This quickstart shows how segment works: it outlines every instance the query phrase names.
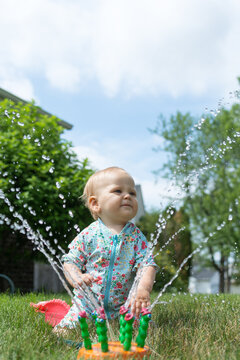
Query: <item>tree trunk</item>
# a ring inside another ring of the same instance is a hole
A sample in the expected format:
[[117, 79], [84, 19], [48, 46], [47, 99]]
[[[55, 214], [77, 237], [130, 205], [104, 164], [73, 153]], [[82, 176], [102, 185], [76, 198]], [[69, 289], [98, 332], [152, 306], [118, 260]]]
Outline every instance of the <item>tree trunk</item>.
[[219, 274], [219, 293], [224, 293], [225, 291], [225, 257], [221, 254]]
[[231, 275], [230, 273], [229, 262], [227, 258], [226, 267], [226, 292], [229, 293], [230, 293], [231, 283]]
[[208, 247], [211, 256], [211, 260], [214, 268], [218, 271], [219, 275], [219, 293], [224, 293], [225, 291], [225, 273], [226, 269], [225, 264], [225, 256], [222, 254], [221, 253], [220, 264], [217, 264], [214, 257], [214, 253], [213, 249], [209, 244]]
[[231, 276], [227, 276], [227, 293], [230, 293], [231, 287]]
[[221, 270], [219, 274], [219, 293], [224, 293], [225, 291], [225, 281], [224, 270]]

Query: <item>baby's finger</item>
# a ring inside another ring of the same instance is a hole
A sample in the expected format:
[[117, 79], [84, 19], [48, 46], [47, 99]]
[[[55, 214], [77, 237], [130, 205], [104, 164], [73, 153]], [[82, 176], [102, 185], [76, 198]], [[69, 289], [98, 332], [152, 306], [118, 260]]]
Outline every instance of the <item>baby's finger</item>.
[[74, 287], [81, 287], [83, 283], [82, 279], [78, 278], [75, 282], [74, 280]]
[[93, 285], [92, 284], [92, 281], [93, 277], [91, 275], [87, 274], [85, 274], [83, 278], [84, 283], [89, 286]]
[[131, 312], [135, 317], [136, 306], [136, 302], [133, 302], [130, 307], [131, 311]]
[[144, 309], [142, 308], [147, 308], [148, 306], [148, 302], [147, 301], [143, 301], [142, 304], [141, 308]]
[[142, 307], [142, 303], [140, 301], [136, 301], [136, 308], [135, 312], [137, 319], [139, 317]]
[[86, 274], [86, 277], [92, 280], [94, 279], [94, 276], [90, 274]]

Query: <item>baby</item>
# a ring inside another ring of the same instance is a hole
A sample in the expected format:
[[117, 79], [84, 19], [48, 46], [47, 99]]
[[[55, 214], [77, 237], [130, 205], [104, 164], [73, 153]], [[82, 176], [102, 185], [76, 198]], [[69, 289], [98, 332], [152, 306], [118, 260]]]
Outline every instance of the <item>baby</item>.
[[[63, 256], [65, 275], [68, 281], [74, 288], [74, 301], [73, 305], [65, 317], [56, 328], [74, 328], [78, 321], [78, 307], [90, 314], [92, 312], [78, 288], [84, 284], [90, 287], [97, 300], [103, 303], [105, 312], [108, 318], [117, 318], [120, 308], [126, 300], [138, 268], [143, 260], [147, 249], [147, 241], [141, 232], [130, 220], [134, 218], [138, 209], [134, 179], [124, 170], [117, 167], [111, 167], [97, 172], [89, 178], [84, 190], [83, 198], [93, 217], [96, 221], [91, 224], [74, 239], [69, 246], [70, 250], [68, 254]], [[130, 303], [132, 313], [138, 318], [141, 309], [150, 305], [150, 293], [155, 279], [156, 265], [150, 256], [143, 271], [136, 294]]]

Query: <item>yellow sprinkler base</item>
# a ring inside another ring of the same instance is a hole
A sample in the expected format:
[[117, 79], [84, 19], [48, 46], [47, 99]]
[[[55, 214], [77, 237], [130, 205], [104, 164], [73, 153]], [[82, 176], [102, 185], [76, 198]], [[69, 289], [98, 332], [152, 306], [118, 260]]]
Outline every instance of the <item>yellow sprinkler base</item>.
[[144, 346], [144, 348], [137, 347], [137, 343], [132, 343], [130, 351], [126, 351], [123, 349], [123, 345], [118, 341], [113, 341], [108, 343], [109, 352], [102, 352], [101, 349], [101, 343], [93, 344], [92, 343], [92, 348], [91, 350], [87, 350], [83, 348], [79, 350], [77, 358], [78, 360], [83, 359], [137, 359], [141, 359], [146, 355], [150, 354], [150, 350], [148, 346]]

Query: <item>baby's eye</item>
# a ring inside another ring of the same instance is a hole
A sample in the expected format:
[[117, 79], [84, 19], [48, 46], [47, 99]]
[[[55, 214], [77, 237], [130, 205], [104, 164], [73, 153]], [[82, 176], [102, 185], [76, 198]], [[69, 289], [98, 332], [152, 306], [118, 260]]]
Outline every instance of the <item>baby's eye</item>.
[[121, 192], [121, 190], [120, 189], [116, 189], [115, 191], [114, 189], [114, 192], [120, 194]]
[[136, 192], [130, 192], [131, 197], [132, 196], [136, 196]]

